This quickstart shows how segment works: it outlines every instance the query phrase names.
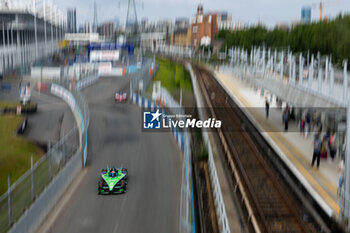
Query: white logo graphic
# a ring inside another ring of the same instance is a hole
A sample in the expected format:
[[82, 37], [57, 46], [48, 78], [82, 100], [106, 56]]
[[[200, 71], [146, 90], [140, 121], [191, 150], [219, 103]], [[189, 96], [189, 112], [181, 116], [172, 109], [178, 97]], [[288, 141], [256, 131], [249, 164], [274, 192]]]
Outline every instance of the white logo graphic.
[[161, 127], [161, 123], [160, 116], [162, 115], [159, 111], [159, 109], [158, 108], [156, 112], [144, 112], [143, 115], [143, 128], [146, 129], [160, 129]]

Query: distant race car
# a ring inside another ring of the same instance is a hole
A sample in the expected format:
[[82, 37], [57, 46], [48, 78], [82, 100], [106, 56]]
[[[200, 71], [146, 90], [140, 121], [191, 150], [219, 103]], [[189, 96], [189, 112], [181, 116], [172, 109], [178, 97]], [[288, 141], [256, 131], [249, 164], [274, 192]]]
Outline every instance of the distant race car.
[[127, 93], [125, 92], [117, 92], [115, 95], [115, 102], [126, 102], [127, 100]]
[[125, 193], [127, 188], [128, 178], [128, 170], [125, 168], [117, 168], [113, 167], [109, 169], [107, 166], [107, 169], [102, 169], [101, 174], [101, 179], [98, 184], [98, 194], [108, 194], [121, 193]]

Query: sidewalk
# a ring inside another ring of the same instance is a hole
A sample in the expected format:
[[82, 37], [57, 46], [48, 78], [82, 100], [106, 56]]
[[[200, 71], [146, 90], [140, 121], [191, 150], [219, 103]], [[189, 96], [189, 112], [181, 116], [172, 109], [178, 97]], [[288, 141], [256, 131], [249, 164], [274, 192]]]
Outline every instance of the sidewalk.
[[260, 90], [255, 90], [236, 77], [219, 72], [215, 72], [217, 78], [234, 97], [241, 103], [242, 107], [246, 107], [250, 114], [260, 126], [263, 130], [266, 137], [270, 138], [280, 151], [280, 156], [286, 158], [287, 165], [293, 165], [306, 180], [306, 183], [314, 190], [315, 196], [319, 196], [323, 200], [333, 213], [339, 214], [340, 209], [337, 203], [337, 189], [339, 176], [337, 171], [340, 160], [338, 156], [331, 164], [328, 160], [321, 159], [318, 171], [315, 166], [311, 167], [311, 163], [313, 151], [313, 137], [312, 133], [306, 138], [300, 134], [296, 122], [291, 121], [288, 126], [290, 132], [284, 132], [284, 125], [282, 121], [282, 111], [276, 107], [275, 99], [270, 104], [270, 110], [269, 119], [266, 119], [265, 112], [265, 97], [260, 95]]

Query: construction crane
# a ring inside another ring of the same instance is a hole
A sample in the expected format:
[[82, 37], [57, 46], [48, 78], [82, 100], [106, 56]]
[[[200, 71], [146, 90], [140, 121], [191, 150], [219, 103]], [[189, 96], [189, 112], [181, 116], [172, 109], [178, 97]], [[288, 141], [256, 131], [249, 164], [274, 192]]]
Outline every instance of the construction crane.
[[316, 3], [312, 4], [312, 8], [315, 9], [315, 8], [319, 8], [319, 20], [322, 21], [323, 19], [323, 13], [324, 7], [329, 7], [339, 4], [340, 0], [330, 0], [328, 1], [321, 1], [318, 3]]

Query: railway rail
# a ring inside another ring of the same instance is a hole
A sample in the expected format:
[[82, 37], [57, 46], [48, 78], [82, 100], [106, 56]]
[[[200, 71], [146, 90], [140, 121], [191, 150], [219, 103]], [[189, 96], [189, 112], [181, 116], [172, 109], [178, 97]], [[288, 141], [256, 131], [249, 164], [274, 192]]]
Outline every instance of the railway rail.
[[259, 232], [263, 233], [276, 232], [303, 232], [307, 233], [316, 232], [330, 232], [329, 228], [323, 224], [319, 224], [291, 192], [289, 192], [289, 188], [282, 179], [281, 175], [276, 171], [266, 155], [266, 151], [261, 146], [255, 139], [258, 132], [246, 124], [247, 120], [243, 113], [227, 95], [223, 89], [213, 76], [210, 71], [194, 64], [193, 69], [196, 75], [203, 96], [210, 110], [208, 116], [213, 117], [222, 121], [222, 125], [230, 125], [231, 130], [218, 130], [219, 138], [225, 154], [225, 159], [230, 171], [236, 194], [242, 201], [242, 208], [247, 220], [246, 223], [251, 232]]

